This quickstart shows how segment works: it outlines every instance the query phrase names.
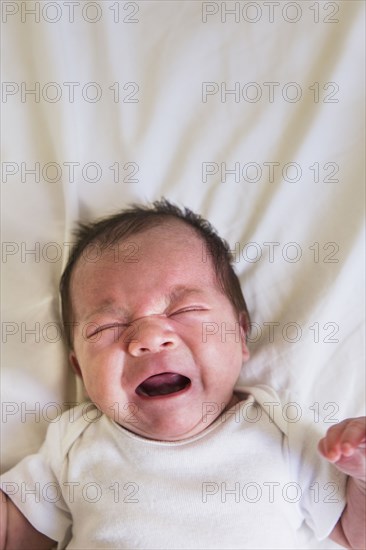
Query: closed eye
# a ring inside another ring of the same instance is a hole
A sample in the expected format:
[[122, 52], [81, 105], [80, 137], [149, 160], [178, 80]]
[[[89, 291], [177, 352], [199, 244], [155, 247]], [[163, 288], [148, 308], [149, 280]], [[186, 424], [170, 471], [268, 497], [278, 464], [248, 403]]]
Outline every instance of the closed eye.
[[129, 326], [128, 324], [116, 323], [111, 323], [113, 324], [109, 324], [100, 326], [90, 334], [86, 337], [89, 338], [90, 338], [103, 331], [110, 329], [120, 328], [125, 328]]
[[204, 311], [205, 311], [205, 309], [201, 307], [197, 306], [192, 306], [194, 307], [189, 307], [178, 310], [170, 314], [172, 315], [176, 315], [189, 312]]

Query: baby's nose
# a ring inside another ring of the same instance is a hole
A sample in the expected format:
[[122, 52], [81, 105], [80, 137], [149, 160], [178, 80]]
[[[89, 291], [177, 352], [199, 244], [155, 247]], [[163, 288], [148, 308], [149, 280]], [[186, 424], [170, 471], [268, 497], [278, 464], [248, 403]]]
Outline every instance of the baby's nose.
[[130, 354], [136, 357], [151, 353], [158, 353], [162, 351], [167, 351], [176, 348], [178, 343], [178, 338], [176, 334], [167, 327], [163, 320], [153, 319], [155, 320], [144, 320], [136, 325], [134, 333], [128, 346], [128, 350]]

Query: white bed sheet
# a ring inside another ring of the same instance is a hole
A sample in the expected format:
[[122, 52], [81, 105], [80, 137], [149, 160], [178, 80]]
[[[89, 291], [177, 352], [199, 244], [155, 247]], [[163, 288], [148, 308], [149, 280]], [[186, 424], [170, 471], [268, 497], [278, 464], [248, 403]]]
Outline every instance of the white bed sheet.
[[[363, 2], [282, 2], [278, 5], [258, 2], [147, 1], [133, 2], [85, 2], [75, 9], [73, 23], [66, 2], [39, 3], [39, 23], [29, 10], [37, 10], [35, 2], [3, 2], [3, 138], [2, 193], [3, 204], [2, 423], [3, 470], [39, 447], [49, 422], [61, 404], [80, 400], [82, 392], [67, 364], [67, 357], [60, 339], [57, 287], [75, 223], [111, 213], [133, 202], [156, 200], [162, 196], [205, 215], [231, 244], [238, 260], [235, 264], [254, 323], [250, 347], [252, 357], [242, 374], [247, 383], [267, 383], [311, 414], [326, 416], [329, 422], [364, 413], [364, 102]], [[39, 98], [25, 91], [39, 86]], [[225, 16], [225, 10], [236, 9], [240, 11]], [[93, 102], [94, 93], [101, 93], [100, 100]]]

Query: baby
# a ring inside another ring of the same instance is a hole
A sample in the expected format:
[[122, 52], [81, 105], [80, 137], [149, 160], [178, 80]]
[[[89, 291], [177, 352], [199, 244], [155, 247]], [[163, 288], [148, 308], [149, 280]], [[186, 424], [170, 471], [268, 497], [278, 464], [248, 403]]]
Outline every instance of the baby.
[[330, 428], [319, 445], [310, 425], [284, 420], [278, 396], [268, 386], [244, 387], [236, 385], [243, 364], [249, 357], [246, 339], [251, 323], [240, 285], [232, 267], [229, 248], [206, 220], [163, 199], [150, 206], [135, 206], [93, 224], [80, 226], [78, 238], [61, 280], [62, 313], [71, 364], [83, 382], [90, 400], [68, 411], [49, 426], [45, 442], [37, 454], [27, 457], [2, 477], [1, 549], [49, 549], [58, 543], [58, 548], [101, 549], [303, 548], [311, 530], [320, 539], [329, 538], [348, 548], [365, 548], [365, 419], [348, 419]]

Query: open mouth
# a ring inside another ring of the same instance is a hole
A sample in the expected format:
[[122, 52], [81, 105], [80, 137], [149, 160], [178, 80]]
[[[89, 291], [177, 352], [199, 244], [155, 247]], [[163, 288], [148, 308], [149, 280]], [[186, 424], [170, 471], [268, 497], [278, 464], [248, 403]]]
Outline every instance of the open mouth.
[[156, 375], [150, 376], [136, 388], [136, 393], [141, 396], [152, 397], [171, 394], [179, 392], [188, 387], [191, 383], [190, 379], [180, 374], [171, 372], [165, 372]]

